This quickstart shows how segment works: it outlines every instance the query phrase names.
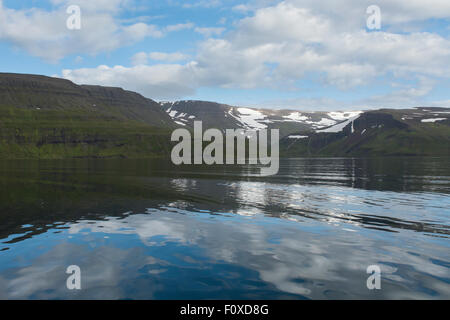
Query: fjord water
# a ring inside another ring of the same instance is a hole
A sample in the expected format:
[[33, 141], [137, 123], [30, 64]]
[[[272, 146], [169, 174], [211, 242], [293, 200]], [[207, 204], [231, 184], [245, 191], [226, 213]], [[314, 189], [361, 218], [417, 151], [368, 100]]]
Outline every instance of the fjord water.
[[[0, 161], [0, 299], [422, 299], [450, 299], [450, 160], [443, 158], [374, 158], [370, 159], [282, 159], [279, 175], [269, 177], [257, 177], [258, 170], [250, 166], [234, 167], [175, 167], [161, 160]], [[81, 268], [81, 290], [68, 291], [66, 268], [75, 264]], [[368, 265], [378, 265], [381, 269], [381, 290], [369, 290], [366, 286]]]

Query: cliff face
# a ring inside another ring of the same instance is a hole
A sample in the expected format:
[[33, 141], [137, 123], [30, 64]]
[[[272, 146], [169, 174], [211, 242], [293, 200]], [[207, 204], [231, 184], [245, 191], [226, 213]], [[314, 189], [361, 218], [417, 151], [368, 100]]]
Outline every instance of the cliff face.
[[174, 102], [165, 102], [161, 103], [162, 108], [166, 111], [177, 125], [192, 128], [195, 120], [202, 120], [204, 128], [215, 128], [223, 130], [240, 128], [249, 130], [272, 129], [279, 129], [281, 137], [300, 131], [313, 130], [338, 123], [353, 116], [359, 112], [300, 112], [296, 110], [261, 109], [240, 107], [236, 107], [212, 102], [202, 101], [178, 101]]
[[143, 122], [150, 125], [164, 128], [173, 127], [173, 122], [155, 101], [146, 98], [136, 93], [117, 88], [84, 85], [79, 86], [67, 80], [55, 78], [33, 75], [7, 74], [0, 74], [0, 107], [50, 111], [53, 110], [86, 112], [91, 113], [95, 112], [107, 118], [121, 120], [133, 120]]
[[95, 86], [79, 86], [67, 80], [34, 75], [0, 74], [0, 158], [61, 158], [84, 157], [129, 157], [167, 154], [167, 143], [170, 139], [169, 133], [176, 126], [168, 115], [162, 110], [159, 104], [136, 93], [117, 88], [111, 88]]
[[249, 130], [268, 129], [279, 129], [281, 138], [280, 147], [281, 155], [287, 157], [322, 156], [376, 156], [411, 155], [450, 156], [450, 108], [385, 109], [365, 112], [303, 112], [292, 110], [276, 110], [243, 108], [205, 101], [182, 101], [170, 103], [158, 103], [139, 94], [118, 88], [83, 85], [79, 86], [67, 80], [35, 75], [11, 74], [0, 73], [0, 158], [25, 158], [54, 159], [81, 157], [140, 157], [169, 155], [171, 147], [170, 135], [177, 126], [191, 129], [194, 121], [201, 120], [204, 128], [233, 129], [241, 128]]
[[437, 108], [432, 110], [422, 109], [398, 110], [382, 110], [366, 112], [361, 115], [341, 128], [330, 128], [313, 132], [304, 132], [296, 136], [301, 138], [286, 137], [281, 140], [282, 155], [291, 157], [298, 156], [404, 156], [450, 156], [450, 122], [448, 109]]
[[204, 128], [233, 129], [240, 128], [253, 130], [264, 129], [279, 129], [281, 138], [280, 147], [281, 155], [285, 157], [328, 156], [332, 157], [387, 156], [450, 156], [450, 109], [446, 108], [385, 109], [362, 112], [358, 111], [342, 112], [303, 112], [292, 110], [278, 110], [243, 108], [202, 101], [179, 101], [161, 103], [162, 108], [166, 111], [177, 125], [187, 128], [192, 128], [194, 120], [202, 120]]

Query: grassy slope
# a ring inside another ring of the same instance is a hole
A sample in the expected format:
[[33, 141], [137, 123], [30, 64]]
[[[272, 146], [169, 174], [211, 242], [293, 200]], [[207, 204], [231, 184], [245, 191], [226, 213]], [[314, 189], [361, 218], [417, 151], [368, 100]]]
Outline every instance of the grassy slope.
[[[6, 74], [0, 73], [0, 159], [60, 159], [86, 157], [116, 157], [137, 158], [169, 155], [171, 147], [170, 134], [174, 128], [172, 120], [157, 103], [138, 94], [117, 88], [108, 88], [96, 86], [79, 86], [66, 80], [30, 75]], [[348, 132], [339, 134], [320, 134], [311, 139], [296, 141], [284, 140], [281, 144], [281, 156], [370, 156], [393, 155], [419, 155], [450, 156], [450, 122], [422, 123], [417, 120], [400, 120], [406, 113], [418, 110], [382, 110], [375, 112], [379, 115], [389, 115], [390, 119], [376, 117], [368, 122], [356, 124], [356, 131], [353, 135]], [[387, 121], [384, 128], [372, 128], [370, 121], [380, 122]], [[361, 134], [363, 127], [367, 132]]]
[[106, 119], [91, 113], [84, 113], [74, 110], [57, 111], [33, 110], [23, 110], [12, 108], [0, 107], [0, 158], [13, 159], [23, 158], [56, 159], [80, 157], [146, 157], [167, 154], [170, 135], [169, 131], [150, 126], [144, 123], [135, 121], [121, 121], [113, 119]]
[[[281, 155], [287, 157], [310, 156], [424, 156], [450, 156], [450, 130], [449, 121], [430, 123], [422, 123], [419, 121], [402, 121], [400, 116], [406, 112], [400, 111], [385, 110], [376, 114], [390, 115], [393, 121], [383, 117], [370, 121], [386, 122], [382, 128], [377, 127], [373, 128], [365, 123], [358, 123], [362, 127], [358, 128], [358, 124], [355, 120], [355, 133], [350, 133], [350, 127], [347, 127], [343, 132], [336, 134], [326, 134], [324, 133], [312, 136], [312, 138], [299, 140], [284, 140], [281, 144]], [[362, 135], [362, 130], [366, 131]]]
[[395, 156], [399, 155], [406, 156], [425, 156], [429, 155], [442, 156], [448, 156], [450, 155], [448, 134], [446, 137], [439, 138], [443, 130], [438, 124], [435, 128], [431, 128], [427, 130], [413, 130], [409, 131], [393, 128], [385, 130], [379, 133], [366, 133], [370, 136], [361, 142], [349, 145], [346, 141], [342, 140], [335, 142], [320, 150], [320, 154], [331, 156], [335, 155], [346, 156]]
[[170, 135], [172, 125], [171, 121], [155, 102], [134, 93], [117, 88], [106, 88], [87, 86], [77, 86], [69, 81], [37, 76], [0, 74], [0, 159], [59, 159], [79, 157], [150, 157], [168, 154]]

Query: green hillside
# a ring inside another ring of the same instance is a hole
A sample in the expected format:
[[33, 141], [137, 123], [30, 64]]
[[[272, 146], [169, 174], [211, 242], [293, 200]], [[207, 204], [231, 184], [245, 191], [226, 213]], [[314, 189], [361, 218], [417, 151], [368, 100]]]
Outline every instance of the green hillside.
[[174, 126], [171, 120], [157, 103], [140, 95], [118, 88], [108, 88], [92, 86], [79, 86], [67, 80], [30, 75], [0, 74], [0, 158], [7, 159], [34, 158], [46, 159], [86, 157], [145, 157], [165, 155], [169, 153], [170, 132]]
[[[339, 132], [306, 132], [300, 133], [306, 138], [300, 139], [292, 139], [286, 138], [281, 140], [281, 152], [284, 157], [321, 156], [350, 156], [354, 157], [367, 156], [450, 156], [450, 121], [447, 117], [448, 110], [435, 108], [431, 114], [427, 109], [427, 114], [422, 114], [415, 109], [407, 110], [382, 110], [366, 112]], [[430, 122], [423, 122], [424, 118], [445, 119], [440, 121]]]
[[[205, 128], [212, 127], [235, 129], [266, 125], [268, 129], [277, 128], [281, 131], [280, 153], [282, 157], [329, 156], [335, 157], [374, 156], [450, 156], [450, 108], [423, 108], [368, 111], [343, 120], [331, 119], [333, 113], [319, 112], [302, 113], [286, 110], [251, 110], [244, 108], [251, 115], [247, 116], [240, 113], [241, 109], [211, 102], [188, 101], [172, 103], [159, 103], [135, 93], [118, 88], [82, 85], [77, 85], [67, 80], [35, 75], [11, 74], [0, 73], [0, 159], [56, 159], [79, 158], [135, 158], [169, 156], [172, 145], [170, 135], [175, 128], [180, 127], [191, 129], [193, 121], [202, 120]], [[335, 123], [328, 128], [323, 127], [328, 123]]]

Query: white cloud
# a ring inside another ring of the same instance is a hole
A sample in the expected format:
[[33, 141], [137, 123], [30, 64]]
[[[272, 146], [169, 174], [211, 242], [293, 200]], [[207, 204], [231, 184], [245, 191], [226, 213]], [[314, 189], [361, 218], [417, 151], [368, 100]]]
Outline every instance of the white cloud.
[[94, 13], [102, 12], [106, 12], [115, 13], [119, 12], [122, 8], [131, 6], [134, 0], [94, 0], [96, 1], [88, 0], [51, 0], [50, 2], [54, 5], [59, 7], [60, 6], [68, 7], [70, 5], [78, 5], [83, 11], [88, 12], [96, 12]]
[[366, 84], [368, 81], [377, 75], [377, 69], [372, 65], [367, 64], [363, 65], [352, 63], [346, 63], [331, 65], [328, 70], [327, 77], [327, 82], [339, 88], [344, 89], [357, 86]]
[[359, 104], [363, 104], [374, 108], [387, 107], [397, 108], [402, 107], [406, 107], [417, 106], [420, 104], [428, 104], [422, 100], [432, 89], [435, 81], [425, 77], [420, 76], [416, 85], [405, 86], [399, 90], [396, 90], [388, 94], [369, 97], [358, 102]]
[[130, 26], [127, 26], [123, 27], [123, 30], [125, 35], [128, 39], [132, 39], [132, 41], [138, 41], [143, 39], [148, 36], [156, 38], [162, 37], [164, 35], [163, 34], [156, 26], [143, 23], [137, 23]]
[[255, 11], [258, 9], [275, 5], [278, 2], [282, 2], [278, 0], [248, 0], [244, 3], [238, 4], [233, 6], [231, 9], [236, 12], [243, 14], [250, 14], [250, 13]]
[[166, 30], [170, 32], [177, 31], [185, 30], [187, 29], [191, 29], [195, 26], [194, 25], [193, 23], [181, 23], [183, 24], [179, 24], [171, 25], [166, 27]]
[[[316, 73], [327, 84], [343, 90], [372, 84], [375, 79], [387, 76], [399, 79], [418, 80], [417, 86], [402, 89], [394, 88], [391, 94], [364, 99], [354, 102], [363, 105], [389, 104], [413, 104], [424, 99], [435, 85], [430, 79], [448, 79], [450, 75], [450, 40], [435, 33], [419, 31], [408, 33], [394, 33], [395, 25], [433, 18], [450, 17], [450, 2], [438, 0], [431, 6], [428, 1], [379, 0], [384, 23], [390, 23], [390, 29], [377, 32], [365, 31], [366, 7], [372, 3], [353, 0], [345, 0], [339, 3], [329, 0], [323, 2], [288, 0], [278, 4], [256, 9], [252, 16], [243, 18], [235, 24], [235, 29], [218, 38], [210, 38], [200, 42], [194, 61], [187, 64], [145, 66], [149, 59], [174, 62], [179, 58], [155, 54], [152, 58], [141, 53], [134, 57], [134, 63], [142, 66], [130, 68], [125, 73], [122, 68], [90, 69], [92, 72], [74, 70], [69, 73], [76, 81], [91, 82], [95, 79], [104, 79], [94, 73], [118, 73], [120, 80], [115, 83], [124, 83], [126, 88], [137, 88], [136, 80], [144, 68], [157, 68], [158, 72], [164, 73], [165, 68], [174, 77], [168, 81], [158, 73], [149, 75], [144, 79], [161, 89], [166, 85], [174, 85], [173, 96], [181, 99], [183, 91], [191, 93], [197, 88], [203, 86], [218, 86], [226, 88], [271, 88], [295, 89], [295, 83], [307, 74]], [[224, 30], [220, 28], [196, 28], [195, 31], [204, 33], [207, 37], [220, 34]], [[142, 91], [154, 98], [161, 96], [155, 90], [144, 87]], [[305, 104], [312, 105], [321, 100], [309, 99]], [[166, 87], [161, 92], [169, 92], [172, 88]], [[187, 82], [189, 90], [184, 90]]]
[[197, 27], [196, 29], [195, 27], [195, 32], [199, 33], [206, 37], [210, 37], [216, 35], [221, 35], [225, 30], [225, 28], [219, 27], [212, 27], [206, 28], [208, 27], [203, 28]]
[[124, 25], [119, 22], [115, 15], [127, 1], [123, 0], [105, 1], [92, 1], [82, 0], [78, 2], [82, 7], [81, 16], [82, 25], [81, 30], [69, 30], [66, 26], [66, 21], [69, 16], [66, 12], [68, 1], [51, 0], [57, 7], [51, 11], [40, 9], [17, 10], [4, 7], [3, 2], [0, 0], [0, 40], [6, 41], [17, 47], [25, 50], [31, 54], [52, 62], [56, 62], [67, 55], [76, 54], [89, 54], [93, 55], [103, 52], [108, 52], [140, 41], [147, 37], [157, 38], [163, 36], [163, 32], [153, 25], [142, 23], [137, 23], [130, 25]]
[[170, 53], [158, 52], [144, 53], [146, 52], [139, 52], [132, 57], [132, 64], [136, 66], [137, 65], [147, 65], [149, 60], [169, 62], [174, 62], [186, 60], [190, 57], [189, 56], [179, 52]]
[[199, 8], [197, 7], [208, 8], [218, 7], [223, 4], [221, 0], [199, 0], [191, 2], [184, 0], [182, 6], [185, 8]]
[[173, 62], [185, 60], [189, 58], [190, 57], [186, 55], [179, 52], [172, 53], [156, 52], [152, 52], [148, 55], [150, 59], [158, 61], [162, 61]]
[[323, 15], [328, 17], [340, 31], [346, 30], [351, 31], [365, 26], [367, 17], [366, 10], [368, 6], [373, 5], [379, 6], [381, 10], [382, 20], [382, 24], [386, 26], [388, 25], [393, 27], [402, 26], [406, 23], [417, 22], [429, 19], [441, 19], [450, 17], [450, 2], [446, 0], [379, 0], [375, 1], [369, 0], [342, 0], [338, 1], [332, 0], [323, 0], [319, 1], [313, 0], [290, 0], [286, 2], [292, 3], [297, 6], [311, 9], [315, 15]]
[[235, 6], [231, 9], [234, 11], [242, 13], [246, 13], [252, 10], [251, 9], [247, 4], [240, 4]]
[[80, 84], [95, 84], [107, 86], [115, 86], [142, 93], [144, 95], [156, 99], [175, 99], [181, 96], [192, 95], [197, 87], [196, 80], [194, 76], [195, 70], [195, 63], [189, 63], [184, 65], [170, 64], [148, 66], [146, 65], [139, 65], [129, 68], [121, 66], [110, 67], [103, 65], [96, 68], [86, 68], [74, 70], [63, 70], [61, 75], [65, 78]]
[[138, 52], [140, 53], [136, 53], [131, 59], [132, 63], [134, 66], [139, 65], [146, 65], [148, 62], [148, 54], [144, 52]]

